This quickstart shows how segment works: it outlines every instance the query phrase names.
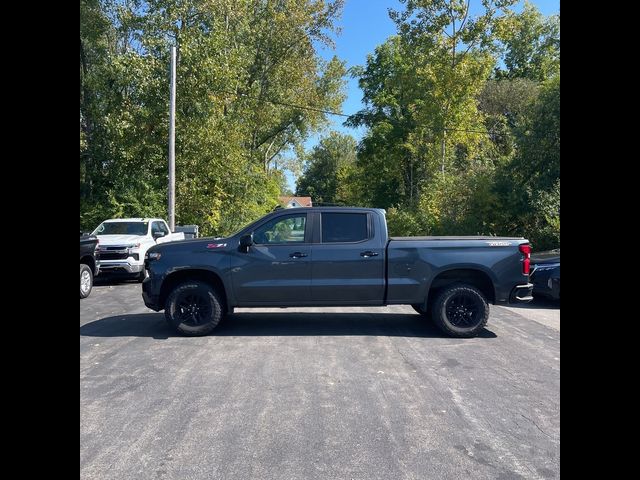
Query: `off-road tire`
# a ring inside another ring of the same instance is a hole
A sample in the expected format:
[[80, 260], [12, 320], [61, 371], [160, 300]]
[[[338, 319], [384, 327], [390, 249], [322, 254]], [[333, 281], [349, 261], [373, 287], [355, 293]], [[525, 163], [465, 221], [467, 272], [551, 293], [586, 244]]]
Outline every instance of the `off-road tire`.
[[467, 338], [476, 336], [487, 324], [489, 313], [489, 305], [484, 295], [475, 287], [464, 284], [456, 284], [444, 288], [437, 294], [432, 306], [432, 320], [443, 332], [450, 336]]
[[209, 284], [197, 281], [187, 281], [176, 286], [167, 297], [165, 304], [165, 317], [170, 326], [182, 334], [188, 336], [203, 336], [208, 334], [218, 326], [223, 316], [223, 304], [220, 294]]

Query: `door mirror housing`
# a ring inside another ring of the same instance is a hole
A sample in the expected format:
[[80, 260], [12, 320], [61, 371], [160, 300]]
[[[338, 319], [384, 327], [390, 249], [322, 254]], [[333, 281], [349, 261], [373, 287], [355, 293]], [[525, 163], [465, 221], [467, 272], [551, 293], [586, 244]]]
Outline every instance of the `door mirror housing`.
[[152, 235], [154, 239], [160, 238], [165, 236], [167, 234], [163, 231], [157, 231], [152, 234]]
[[246, 234], [248, 235], [243, 235], [240, 239], [239, 246], [241, 251], [248, 252], [251, 245], [253, 245], [253, 234]]

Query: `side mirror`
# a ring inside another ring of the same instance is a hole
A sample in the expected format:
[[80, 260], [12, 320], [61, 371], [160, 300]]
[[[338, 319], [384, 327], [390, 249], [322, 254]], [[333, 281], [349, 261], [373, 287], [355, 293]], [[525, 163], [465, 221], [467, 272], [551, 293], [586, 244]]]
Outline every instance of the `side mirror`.
[[253, 235], [251, 234], [246, 234], [248, 235], [243, 235], [240, 239], [239, 246], [241, 251], [248, 252], [250, 246], [253, 245]]
[[161, 231], [157, 231], [152, 234], [153, 238], [156, 239], [162, 237], [164, 237], [166, 235], [165, 232]]

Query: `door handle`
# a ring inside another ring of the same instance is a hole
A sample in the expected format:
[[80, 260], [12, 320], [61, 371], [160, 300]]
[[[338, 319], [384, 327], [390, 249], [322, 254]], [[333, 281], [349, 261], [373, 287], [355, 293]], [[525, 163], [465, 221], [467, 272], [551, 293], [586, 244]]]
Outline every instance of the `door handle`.
[[371, 251], [365, 251], [360, 253], [360, 256], [367, 258], [369, 257], [378, 256], [379, 254], [379, 253]]
[[307, 257], [308, 255], [308, 254], [300, 252], [294, 252], [289, 254], [289, 256], [292, 258], [300, 258]]

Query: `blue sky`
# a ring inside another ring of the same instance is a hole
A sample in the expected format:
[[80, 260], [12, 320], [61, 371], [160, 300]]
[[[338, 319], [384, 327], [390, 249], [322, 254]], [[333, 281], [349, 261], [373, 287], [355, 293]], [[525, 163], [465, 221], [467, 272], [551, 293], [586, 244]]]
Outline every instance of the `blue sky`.
[[[341, 28], [341, 32], [333, 37], [335, 44], [335, 49], [319, 48], [319, 54], [325, 59], [330, 60], [334, 54], [346, 62], [347, 68], [365, 64], [367, 55], [374, 52], [375, 48], [396, 32], [394, 24], [388, 16], [388, 8], [403, 10], [403, 4], [398, 0], [346, 0], [341, 19], [337, 23]], [[351, 114], [360, 110], [363, 106], [361, 102], [362, 93], [358, 86], [357, 79], [348, 78], [347, 89], [347, 97], [342, 105], [342, 113]], [[545, 15], [559, 14], [560, 0], [529, 0]], [[359, 140], [365, 132], [364, 128], [355, 129], [342, 126], [343, 117], [334, 116], [329, 128], [350, 134]], [[312, 148], [318, 141], [321, 135], [316, 135], [308, 139], [305, 145], [307, 149]], [[471, 13], [480, 6], [480, 0], [471, 0]], [[295, 180], [291, 174], [287, 174], [290, 188], [295, 190]]]

